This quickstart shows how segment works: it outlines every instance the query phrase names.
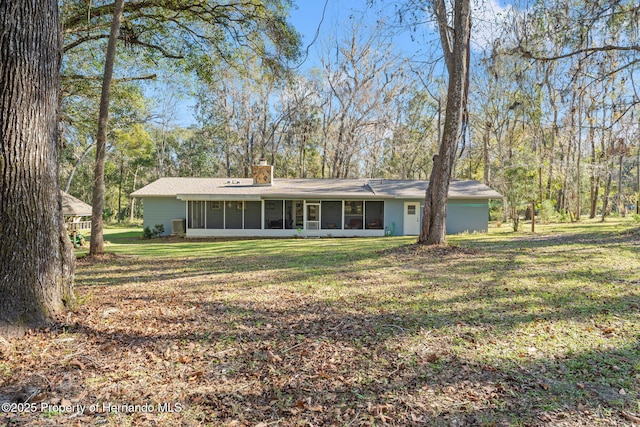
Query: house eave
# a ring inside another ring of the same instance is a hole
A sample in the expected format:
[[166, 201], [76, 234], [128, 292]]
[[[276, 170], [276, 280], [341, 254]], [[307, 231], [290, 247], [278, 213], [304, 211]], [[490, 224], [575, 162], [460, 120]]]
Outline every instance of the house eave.
[[306, 193], [284, 193], [264, 194], [260, 197], [263, 199], [276, 199], [299, 200], [372, 200], [389, 199], [387, 197], [371, 194], [356, 194], [334, 193], [315, 193], [310, 192]]
[[177, 194], [176, 197], [178, 200], [187, 201], [259, 201], [263, 199], [260, 195], [240, 194]]

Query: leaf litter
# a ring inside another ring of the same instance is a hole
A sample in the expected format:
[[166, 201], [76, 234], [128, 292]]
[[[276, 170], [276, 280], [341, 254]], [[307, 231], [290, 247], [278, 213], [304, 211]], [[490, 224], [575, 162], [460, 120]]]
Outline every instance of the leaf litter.
[[[31, 331], [25, 338], [0, 340], [0, 400], [4, 403], [31, 403], [37, 411], [0, 412], [0, 421], [10, 425], [224, 425], [228, 426], [373, 425], [421, 426], [426, 425], [628, 425], [637, 421], [640, 366], [638, 316], [631, 308], [639, 302], [638, 290], [602, 282], [587, 285], [607, 288], [605, 293], [584, 295], [586, 305], [565, 311], [544, 304], [535, 310], [528, 301], [543, 291], [572, 294], [572, 281], [552, 290], [539, 280], [527, 281], [525, 273], [515, 273], [520, 249], [506, 249], [497, 254], [483, 249], [448, 246], [429, 248], [407, 245], [377, 252], [372, 261], [350, 261], [303, 270], [275, 265], [264, 259], [244, 259], [242, 268], [236, 268], [234, 257], [144, 259], [131, 255], [79, 260], [77, 269], [79, 306], [61, 322], [43, 331]], [[429, 266], [429, 275], [421, 278], [406, 266]], [[537, 263], [551, 262], [539, 256]], [[71, 414], [58, 408], [72, 408]]]

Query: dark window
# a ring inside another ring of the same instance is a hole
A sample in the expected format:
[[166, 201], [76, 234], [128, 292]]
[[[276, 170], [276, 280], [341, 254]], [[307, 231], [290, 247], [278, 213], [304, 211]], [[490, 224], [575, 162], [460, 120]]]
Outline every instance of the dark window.
[[342, 229], [342, 201], [323, 201], [321, 204], [321, 209], [322, 229]]
[[245, 201], [244, 220], [244, 229], [261, 229], [261, 202], [257, 201]]
[[188, 218], [189, 222], [188, 227], [194, 229], [200, 229], [205, 228], [205, 202], [201, 201], [188, 201], [188, 207], [189, 213]]
[[225, 229], [242, 229], [243, 213], [244, 202], [240, 201], [225, 201]]
[[344, 229], [363, 229], [363, 201], [344, 201]]
[[224, 202], [220, 201], [211, 201], [207, 203], [206, 216], [206, 223], [207, 229], [222, 229], [224, 225], [224, 213], [223, 208]]
[[365, 223], [366, 229], [384, 229], [384, 201], [366, 201], [365, 204]]
[[285, 229], [295, 229], [304, 227], [304, 200], [287, 200], [285, 203]]
[[270, 229], [283, 229], [284, 227], [283, 204], [283, 200], [265, 200], [265, 228]]

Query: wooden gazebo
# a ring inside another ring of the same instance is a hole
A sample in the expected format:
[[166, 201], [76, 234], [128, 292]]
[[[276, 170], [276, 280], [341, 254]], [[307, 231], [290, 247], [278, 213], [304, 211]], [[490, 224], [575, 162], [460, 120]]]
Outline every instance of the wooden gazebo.
[[92, 206], [78, 199], [63, 191], [61, 191], [62, 203], [62, 209], [65, 220], [65, 224], [68, 231], [72, 236], [72, 241], [76, 247], [76, 239], [77, 235], [80, 230], [91, 230], [91, 220], [83, 220], [87, 217], [91, 217], [92, 213]]

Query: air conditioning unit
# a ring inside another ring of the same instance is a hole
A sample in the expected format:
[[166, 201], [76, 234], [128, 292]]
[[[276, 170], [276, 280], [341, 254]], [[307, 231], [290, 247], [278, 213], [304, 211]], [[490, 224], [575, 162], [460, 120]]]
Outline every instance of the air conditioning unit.
[[172, 219], [171, 222], [171, 235], [184, 236], [186, 232], [186, 220], [184, 219]]

